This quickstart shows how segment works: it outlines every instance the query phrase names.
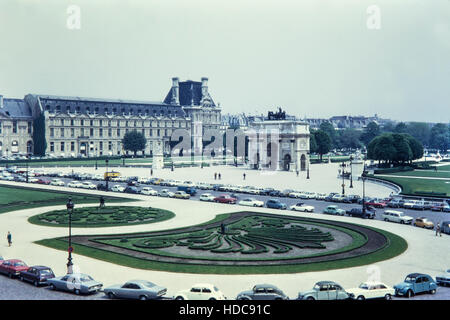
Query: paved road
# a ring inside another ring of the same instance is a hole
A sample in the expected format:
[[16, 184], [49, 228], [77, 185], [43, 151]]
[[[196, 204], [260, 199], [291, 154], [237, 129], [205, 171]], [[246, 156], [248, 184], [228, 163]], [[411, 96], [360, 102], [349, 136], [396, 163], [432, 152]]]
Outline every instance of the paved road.
[[[293, 198], [281, 197], [280, 201], [286, 204], [288, 208], [292, 205], [301, 202], [315, 207], [313, 215], [322, 213], [325, 208], [329, 205], [338, 205], [338, 207], [347, 210], [357, 207], [361, 208], [361, 205], [355, 204], [338, 203], [315, 200], [297, 199]], [[386, 209], [398, 210], [404, 212], [405, 214], [414, 218], [425, 217], [432, 221], [435, 225], [443, 221], [450, 221], [450, 212], [443, 212], [427, 210], [423, 211], [400, 208], [401, 209], [387, 208]], [[245, 198], [253, 198], [265, 202], [269, 199], [274, 197], [262, 195], [253, 195], [241, 193], [236, 193], [238, 202]], [[209, 190], [201, 190], [197, 189], [197, 194], [191, 197], [189, 201], [199, 200], [200, 195], [204, 193], [210, 193], [216, 196], [224, 194], [231, 194], [228, 192]], [[137, 187], [140, 191], [144, 186], [149, 186], [158, 192], [163, 189], [167, 189], [173, 192], [177, 191], [177, 187], [172, 187], [166, 186], [141, 184]], [[376, 209], [376, 219], [381, 220], [381, 216], [385, 209]], [[115, 182], [110, 182], [108, 186], [120, 185], [126, 187], [127, 183]], [[84, 180], [82, 182], [88, 181], [96, 185], [100, 183], [104, 184], [104, 181]], [[67, 184], [74, 179], [68, 178], [57, 178], [63, 180]], [[54, 177], [48, 177], [44, 176], [42, 177], [38, 177], [48, 180], [54, 179]], [[347, 189], [347, 194], [352, 194], [352, 189]], [[120, 193], [114, 192], [115, 195], [120, 195]], [[37, 184], [29, 184], [33, 186]], [[185, 200], [177, 200], [181, 202]], [[75, 192], [77, 189], [73, 188]]]
[[[82, 295], [78, 296], [74, 294], [60, 291], [54, 291], [45, 286], [37, 288], [31, 284], [15, 279], [11, 279], [4, 276], [0, 276], [0, 300], [110, 300], [101, 292], [89, 295]], [[420, 294], [412, 297], [410, 300], [450, 300], [450, 287], [439, 287], [435, 295], [427, 294]], [[408, 300], [408, 298], [400, 297], [393, 297], [393, 300]], [[290, 297], [291, 299], [295, 299], [297, 297]]]

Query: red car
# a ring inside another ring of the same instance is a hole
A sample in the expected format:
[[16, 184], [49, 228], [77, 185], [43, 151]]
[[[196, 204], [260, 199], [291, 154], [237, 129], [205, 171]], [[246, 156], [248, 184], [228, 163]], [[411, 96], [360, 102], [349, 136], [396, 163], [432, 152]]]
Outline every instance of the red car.
[[221, 196], [214, 198], [214, 202], [225, 203], [231, 204], [235, 204], [237, 200], [237, 199], [232, 197], [228, 195], [221, 195]]
[[50, 183], [50, 181], [49, 180], [39, 179], [36, 183], [40, 184], [49, 185]]
[[372, 206], [376, 208], [385, 208], [387, 206], [386, 202], [383, 201], [378, 199], [371, 199], [370, 201], [366, 202], [366, 205], [368, 205]]
[[8, 260], [4, 260], [0, 265], [0, 273], [7, 275], [11, 278], [14, 276], [16, 276], [20, 275], [20, 272], [28, 270], [29, 267], [23, 261], [16, 259], [12, 259]]

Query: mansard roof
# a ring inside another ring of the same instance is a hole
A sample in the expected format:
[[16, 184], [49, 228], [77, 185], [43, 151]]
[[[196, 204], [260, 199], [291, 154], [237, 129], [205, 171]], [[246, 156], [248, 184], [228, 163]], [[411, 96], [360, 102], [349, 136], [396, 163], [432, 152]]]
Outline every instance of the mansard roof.
[[[179, 82], [179, 102], [181, 106], [200, 106], [202, 99], [202, 83], [198, 81], [187, 80], [183, 82]], [[171, 88], [165, 98], [163, 103], [169, 104], [171, 103], [172, 93], [172, 88]], [[208, 92], [208, 97], [211, 101], [211, 107], [215, 107], [214, 102]]]
[[0, 116], [8, 118], [21, 119], [32, 119], [32, 111], [28, 104], [22, 99], [5, 99], [7, 98], [3, 99], [3, 107], [0, 108]]

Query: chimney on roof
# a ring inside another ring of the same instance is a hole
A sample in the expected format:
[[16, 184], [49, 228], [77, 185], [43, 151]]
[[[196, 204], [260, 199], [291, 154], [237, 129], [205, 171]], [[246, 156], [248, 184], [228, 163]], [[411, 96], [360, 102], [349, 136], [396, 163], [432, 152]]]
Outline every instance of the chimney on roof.
[[172, 80], [172, 93], [171, 104], [174, 104], [179, 105], [179, 78], [177, 77], [173, 77]]
[[206, 98], [208, 94], [208, 78], [206, 77], [202, 77], [201, 80], [202, 84], [201, 89], [202, 95], [202, 99]]

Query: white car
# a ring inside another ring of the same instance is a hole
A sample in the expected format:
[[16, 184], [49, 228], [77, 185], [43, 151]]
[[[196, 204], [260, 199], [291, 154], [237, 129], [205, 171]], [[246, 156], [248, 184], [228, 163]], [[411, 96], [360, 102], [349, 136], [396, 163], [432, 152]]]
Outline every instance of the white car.
[[157, 196], [157, 191], [153, 189], [150, 187], [144, 187], [143, 189], [142, 187], [141, 194], [147, 195], [156, 196]]
[[450, 269], [449, 269], [445, 271], [446, 272], [441, 274], [437, 276], [436, 277], [436, 283], [439, 285], [446, 286], [450, 285]]
[[316, 195], [316, 199], [319, 200], [325, 200], [325, 199], [327, 196], [327, 194], [323, 193], [319, 193]]
[[147, 184], [149, 183], [149, 179], [147, 178], [142, 177], [138, 179], [138, 182], [141, 184]]
[[175, 194], [175, 193], [168, 190], [168, 189], [164, 189], [159, 192], [158, 193], [157, 195], [161, 197], [166, 197], [173, 198]]
[[290, 210], [296, 211], [307, 212], [314, 212], [314, 206], [306, 205], [305, 204], [300, 202], [294, 205], [290, 206]]
[[175, 296], [175, 300], [226, 300], [226, 298], [222, 292], [218, 288], [211, 284], [203, 283], [193, 285], [190, 289], [184, 290], [179, 291]]
[[395, 222], [403, 224], [412, 224], [413, 218], [409, 216], [404, 215], [404, 213], [400, 211], [390, 210], [384, 210], [386, 211], [382, 214], [382, 218], [384, 221], [391, 222]]
[[50, 185], [57, 186], [65, 186], [65, 184], [62, 180], [58, 179], [53, 179], [50, 183]]
[[84, 182], [81, 184], [81, 188], [86, 189], [92, 190], [96, 190], [97, 189], [96, 185], [95, 185], [90, 182]]
[[209, 193], [205, 193], [201, 195], [200, 196], [199, 200], [202, 201], [204, 201], [213, 202], [215, 198], [215, 196]]
[[111, 189], [111, 191], [118, 192], [123, 192], [125, 189], [126, 188], [120, 185], [114, 185]]
[[291, 198], [301, 198], [303, 195], [303, 193], [299, 192], [292, 192], [287, 195]]
[[2, 176], [2, 180], [9, 181], [14, 181], [14, 177], [10, 175], [6, 176]]
[[262, 201], [257, 200], [253, 198], [245, 198], [238, 203], [238, 204], [244, 206], [260, 207], [264, 207], [264, 202]]
[[347, 289], [346, 292], [349, 293], [351, 298], [354, 299], [361, 300], [370, 299], [383, 298], [389, 301], [395, 293], [395, 289], [386, 285], [386, 284], [379, 282], [365, 282], [360, 284], [358, 288]]
[[77, 181], [72, 181], [67, 184], [68, 187], [77, 188], [81, 188], [82, 184], [81, 182]]

